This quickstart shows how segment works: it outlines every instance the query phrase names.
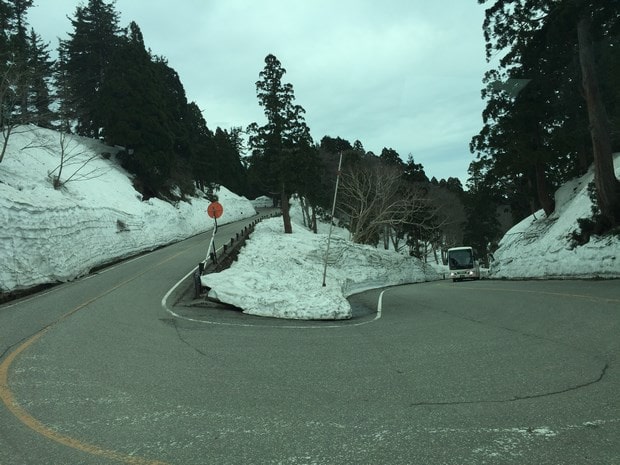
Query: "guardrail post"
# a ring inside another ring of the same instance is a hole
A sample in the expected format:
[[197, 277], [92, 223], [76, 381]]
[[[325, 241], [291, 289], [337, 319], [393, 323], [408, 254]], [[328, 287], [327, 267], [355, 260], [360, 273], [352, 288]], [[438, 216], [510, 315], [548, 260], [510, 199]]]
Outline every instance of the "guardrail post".
[[201, 293], [202, 287], [200, 278], [201, 274], [201, 272], [197, 270], [194, 274], [194, 282], [195, 298], [199, 298]]

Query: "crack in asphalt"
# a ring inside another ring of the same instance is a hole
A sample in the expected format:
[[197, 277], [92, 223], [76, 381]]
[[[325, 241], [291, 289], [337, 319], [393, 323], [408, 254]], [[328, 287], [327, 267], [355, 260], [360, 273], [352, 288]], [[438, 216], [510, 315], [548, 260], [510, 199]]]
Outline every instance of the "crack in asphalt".
[[[563, 389], [539, 394], [524, 396], [518, 396], [508, 399], [484, 400], [458, 401], [432, 402], [419, 402], [411, 403], [409, 407], [422, 406], [445, 406], [456, 405], [479, 404], [507, 403], [553, 396], [585, 388], [598, 383], [603, 380], [607, 373], [610, 364], [606, 361], [597, 379]], [[603, 358], [598, 354], [590, 353], [581, 348], [576, 347], [566, 343], [534, 334], [525, 332], [512, 328], [490, 324], [486, 322], [472, 318], [470, 318], [444, 310], [442, 313], [461, 319], [478, 324], [505, 330], [511, 332], [527, 337], [540, 340], [567, 347], [578, 352], [581, 352], [599, 359]]]
[[199, 349], [195, 347], [191, 344], [185, 339], [183, 337], [181, 334], [180, 329], [178, 326], [176, 319], [171, 319], [172, 326], [174, 327], [176, 333], [178, 338], [181, 342], [189, 347], [202, 356], [207, 356], [207, 354]]
[[565, 389], [538, 394], [525, 396], [516, 396], [509, 399], [487, 400], [456, 401], [434, 402], [416, 402], [409, 405], [410, 407], [423, 406], [449, 406], [475, 404], [493, 404], [508, 403], [520, 401], [553, 396], [577, 390], [594, 385], [602, 381], [606, 374], [610, 364], [606, 363], [598, 377], [592, 381], [569, 387]]

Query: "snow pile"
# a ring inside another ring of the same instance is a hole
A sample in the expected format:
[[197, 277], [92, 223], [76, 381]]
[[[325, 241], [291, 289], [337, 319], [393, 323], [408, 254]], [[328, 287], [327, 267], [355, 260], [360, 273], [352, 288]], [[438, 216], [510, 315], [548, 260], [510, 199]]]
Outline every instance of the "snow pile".
[[[49, 176], [60, 164], [60, 133], [31, 126], [18, 128], [9, 140], [8, 150], [0, 166], [0, 292], [29, 288], [40, 284], [67, 281], [88, 273], [94, 267], [189, 237], [212, 228], [212, 223], [205, 212], [210, 202], [204, 196], [191, 199], [191, 203], [180, 201], [175, 205], [156, 199], [142, 201], [139, 193], [133, 188], [130, 175], [113, 160], [116, 150], [91, 139], [72, 137], [65, 141], [65, 155], [69, 157], [60, 180], [67, 179], [88, 160], [92, 158], [62, 189], [54, 190]], [[217, 194], [225, 207], [223, 216], [220, 220], [221, 224], [252, 216], [257, 212], [249, 201], [222, 188]]]
[[394, 252], [356, 244], [347, 239], [348, 232], [336, 227], [331, 237], [325, 285], [323, 281], [329, 226], [321, 223], [318, 234], [313, 233], [303, 226], [299, 209], [294, 207], [291, 213], [293, 224], [293, 234], [284, 234], [282, 218], [273, 218], [259, 223], [239, 255], [238, 259], [228, 270], [202, 276], [202, 285], [211, 288], [208, 296], [238, 307], [248, 314], [293, 319], [346, 319], [351, 317], [351, 308], [345, 297], [372, 288], [440, 279], [435, 272], [416, 258], [403, 256]]
[[[592, 168], [587, 174], [564, 185], [555, 194], [556, 208], [553, 214], [546, 218], [542, 210], [527, 218], [509, 230], [501, 241], [490, 270], [490, 278], [620, 278], [620, 237], [616, 236], [599, 237], [593, 236], [587, 244], [574, 247], [571, 240], [571, 233], [578, 229], [577, 219], [592, 217], [591, 208], [592, 204], [587, 191], [587, 186], [594, 179]], [[620, 177], [620, 154], [616, 154], [614, 160], [616, 177]]]

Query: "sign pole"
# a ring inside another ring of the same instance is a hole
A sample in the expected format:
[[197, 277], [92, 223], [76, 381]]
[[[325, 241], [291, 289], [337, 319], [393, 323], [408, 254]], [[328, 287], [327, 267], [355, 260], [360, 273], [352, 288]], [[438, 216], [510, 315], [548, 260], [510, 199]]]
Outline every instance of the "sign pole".
[[[211, 240], [209, 246], [205, 263], [209, 260], [210, 256], [212, 256], [214, 264], [217, 260], [216, 252], [214, 242], [215, 235], [217, 231], [217, 219], [222, 216], [223, 212], [223, 206], [219, 202], [215, 201], [207, 207], [207, 212], [210, 217], [214, 219], [214, 226]], [[211, 249], [213, 251], [211, 254]]]
[[213, 248], [213, 261], [215, 264], [216, 260], [216, 254], [214, 241], [215, 235], [217, 232], [217, 220], [218, 219], [214, 218], [214, 226], [212, 235], [208, 250], [207, 255], [205, 259], [205, 263], [208, 261], [211, 256], [211, 251]]

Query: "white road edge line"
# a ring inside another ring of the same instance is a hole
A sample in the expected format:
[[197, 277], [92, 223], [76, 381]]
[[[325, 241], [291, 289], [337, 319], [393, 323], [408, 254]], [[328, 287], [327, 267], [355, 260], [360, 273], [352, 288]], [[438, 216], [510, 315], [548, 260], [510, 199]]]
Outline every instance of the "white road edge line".
[[380, 294], [378, 299], [377, 310], [377, 314], [374, 320], [372, 321], [380, 319], [382, 315], [383, 297], [384, 293], [390, 289], [384, 289]]
[[370, 323], [378, 321], [382, 315], [382, 305], [383, 295], [388, 289], [383, 290], [379, 296], [377, 308], [377, 313], [374, 319], [353, 324], [335, 325], [308, 326], [294, 325], [256, 325], [237, 323], [216, 322], [208, 320], [200, 320], [183, 316], [176, 313], [168, 306], [168, 299], [173, 292], [188, 278], [198, 269], [194, 268], [176, 283], [163, 297], [161, 303], [163, 309], [175, 318], [197, 323], [218, 325], [227, 326], [252, 327], [264, 327], [290, 329], [329, 329], [361, 326]]

